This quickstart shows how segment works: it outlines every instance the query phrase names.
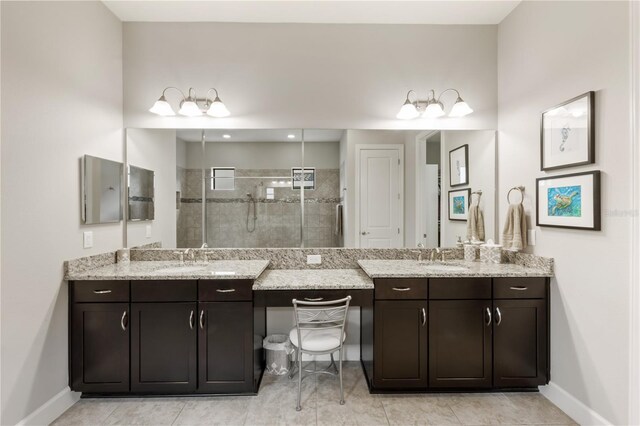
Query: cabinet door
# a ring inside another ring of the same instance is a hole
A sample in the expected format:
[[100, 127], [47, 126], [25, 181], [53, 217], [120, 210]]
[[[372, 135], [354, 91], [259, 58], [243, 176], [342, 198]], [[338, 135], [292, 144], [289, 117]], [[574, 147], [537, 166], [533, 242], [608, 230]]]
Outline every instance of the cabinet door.
[[254, 360], [253, 331], [253, 307], [252, 302], [210, 302], [199, 304], [198, 320], [199, 324], [199, 376], [198, 391], [205, 393], [241, 393], [254, 391], [254, 375], [253, 366]]
[[132, 315], [131, 322], [132, 329], [131, 370], [131, 388], [132, 392], [165, 393], [175, 393], [192, 392], [196, 390], [197, 374], [196, 354], [197, 346], [196, 319], [196, 303], [132, 303], [131, 308]]
[[547, 316], [545, 299], [530, 299], [528, 300], [496, 300], [494, 314], [494, 387], [530, 387], [547, 384], [548, 380], [547, 373], [547, 332]]
[[429, 301], [429, 383], [432, 388], [481, 388], [492, 387], [492, 348], [491, 301], [479, 300], [450, 300], [446, 301]]
[[71, 305], [71, 335], [70, 346], [71, 368], [70, 386], [72, 390], [82, 392], [129, 392], [129, 344], [128, 303], [80, 303]]
[[405, 389], [426, 388], [428, 384], [427, 377], [427, 334], [428, 330], [427, 321], [427, 300], [395, 300], [393, 301], [376, 301], [374, 316], [374, 376], [373, 383], [374, 387], [382, 389]]

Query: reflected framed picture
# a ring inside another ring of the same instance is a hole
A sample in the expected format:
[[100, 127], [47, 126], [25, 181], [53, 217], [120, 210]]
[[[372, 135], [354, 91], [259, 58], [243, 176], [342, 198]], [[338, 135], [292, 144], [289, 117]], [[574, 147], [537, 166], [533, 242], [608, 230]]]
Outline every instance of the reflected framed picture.
[[464, 185], [469, 185], [468, 149], [468, 145], [466, 144], [449, 151], [449, 163], [450, 185], [452, 187]]
[[590, 230], [601, 230], [600, 171], [595, 171], [540, 178], [536, 182], [536, 206], [537, 215], [536, 226]]
[[541, 122], [541, 170], [545, 171], [595, 163], [595, 125], [594, 92], [590, 91], [547, 110], [542, 113]]
[[316, 168], [304, 168], [304, 175], [301, 168], [292, 168], [292, 189], [300, 189], [301, 185], [301, 181], [303, 182], [302, 186], [307, 190], [315, 190], [315, 176]]
[[470, 202], [470, 194], [471, 190], [467, 188], [468, 189], [452, 190], [448, 192], [448, 208], [449, 212], [448, 216], [449, 220], [456, 221], [467, 221], [468, 209]]

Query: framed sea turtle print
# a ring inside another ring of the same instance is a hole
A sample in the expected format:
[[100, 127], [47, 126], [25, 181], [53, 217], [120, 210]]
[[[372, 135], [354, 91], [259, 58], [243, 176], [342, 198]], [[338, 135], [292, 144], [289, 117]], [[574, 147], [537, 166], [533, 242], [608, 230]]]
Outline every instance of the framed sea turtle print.
[[452, 190], [448, 192], [448, 208], [449, 212], [448, 216], [449, 220], [456, 221], [467, 221], [468, 209], [470, 202], [470, 194], [471, 190], [467, 188], [468, 189]]
[[548, 177], [537, 179], [536, 192], [536, 207], [537, 213], [536, 226], [590, 230], [601, 230], [600, 172], [600, 171], [587, 172]]
[[540, 144], [541, 154], [541, 170], [545, 171], [594, 163], [595, 159], [595, 125], [594, 92], [590, 91], [544, 111], [541, 118], [541, 140]]

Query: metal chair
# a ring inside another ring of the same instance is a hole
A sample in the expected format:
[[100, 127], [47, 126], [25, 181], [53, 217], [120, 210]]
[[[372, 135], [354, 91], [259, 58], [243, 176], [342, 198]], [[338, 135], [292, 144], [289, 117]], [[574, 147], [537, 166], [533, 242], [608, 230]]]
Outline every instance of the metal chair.
[[[295, 348], [298, 377], [297, 411], [301, 411], [301, 383], [303, 379], [302, 372], [307, 372], [306, 377], [312, 374], [325, 374], [338, 375], [340, 383], [340, 404], [344, 405], [344, 395], [342, 375], [343, 345], [346, 336], [345, 327], [348, 308], [351, 296], [337, 300], [316, 302], [292, 300], [296, 325], [289, 333], [290, 339]], [[325, 370], [302, 370], [302, 354], [317, 355], [330, 354], [331, 363]], [[338, 363], [337, 367], [333, 356], [334, 352], [338, 352]], [[295, 370], [291, 370], [290, 379], [295, 374]], [[335, 372], [330, 371], [333, 366]]]

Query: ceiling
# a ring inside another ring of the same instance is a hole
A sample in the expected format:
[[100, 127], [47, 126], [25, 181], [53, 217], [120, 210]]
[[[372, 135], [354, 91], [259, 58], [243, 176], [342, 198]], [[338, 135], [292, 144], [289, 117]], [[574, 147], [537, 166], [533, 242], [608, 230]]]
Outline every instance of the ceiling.
[[[205, 141], [210, 142], [301, 142], [301, 129], [209, 129], [205, 131]], [[340, 141], [344, 130], [337, 130], [305, 129], [304, 134], [304, 138], [305, 142], [335, 142]], [[188, 130], [177, 130], [177, 137], [182, 140], [189, 142], [201, 142], [202, 134], [202, 130], [196, 129], [190, 129]], [[224, 138], [223, 135], [229, 135], [229, 138]], [[294, 138], [289, 138], [288, 135], [294, 135]]]
[[491, 25], [500, 23], [520, 2], [520, 0], [484, 0], [372, 1], [366, 0], [344, 1], [340, 0], [290, 1], [256, 1], [246, 0], [226, 1], [210, 0], [206, 1], [122, 0], [103, 0], [104, 4], [120, 19], [127, 22], [228, 22], [251, 23], [317, 23], [340, 24], [456, 24], [473, 25], [484, 24]]

